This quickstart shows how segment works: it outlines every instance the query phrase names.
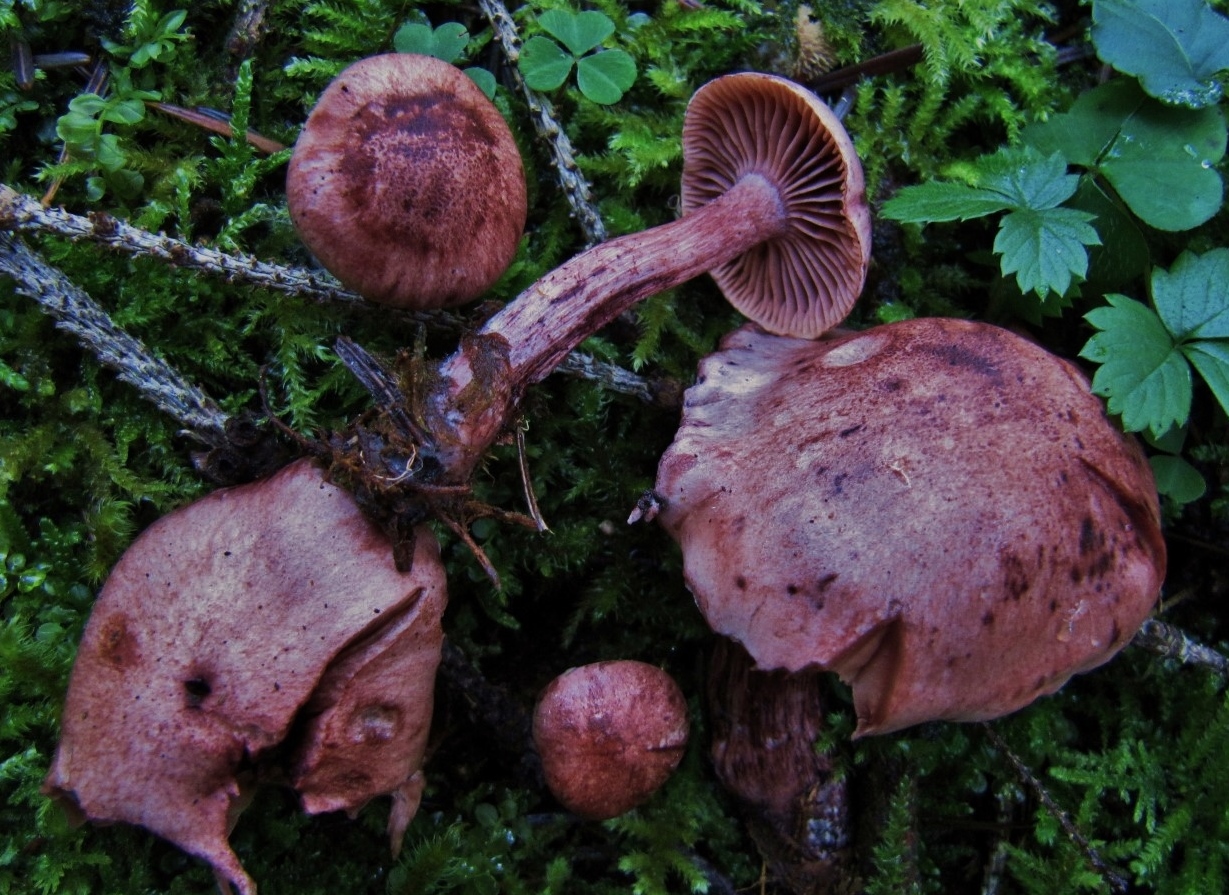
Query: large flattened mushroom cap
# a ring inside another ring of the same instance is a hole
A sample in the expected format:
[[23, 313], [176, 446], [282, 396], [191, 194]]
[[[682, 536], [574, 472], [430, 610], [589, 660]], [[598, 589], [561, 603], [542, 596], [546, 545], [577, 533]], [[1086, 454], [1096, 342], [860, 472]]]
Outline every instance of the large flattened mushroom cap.
[[769, 240], [710, 272], [729, 301], [747, 317], [773, 333], [812, 339], [836, 326], [848, 314], [864, 285], [871, 247], [871, 226], [861, 166], [849, 137], [836, 115], [803, 86], [779, 77], [757, 73], [739, 73], [710, 81], [695, 94], [687, 109], [683, 133], [684, 159], [681, 193], [684, 214], [720, 197], [745, 175], [757, 172], [777, 187], [788, 218], [788, 233]]
[[676, 682], [661, 668], [634, 660], [612, 660], [572, 668], [552, 680], [540, 695], [533, 717], [533, 739], [540, 756], [548, 788], [563, 805], [580, 816], [593, 820], [607, 819], [625, 813], [648, 799], [669, 777], [682, 758], [690, 732], [686, 700]]
[[657, 489], [665, 505], [658, 518], [682, 546], [688, 583], [713, 629], [742, 643], [763, 669], [833, 669], [853, 687], [859, 735], [888, 732], [927, 720], [977, 720], [1003, 715], [1057, 689], [1074, 673], [1096, 667], [1127, 643], [1153, 606], [1164, 575], [1165, 555], [1154, 483], [1142, 451], [1111, 424], [1077, 368], [1019, 337], [989, 324], [920, 318], [813, 342], [772, 337], [747, 326], [727, 337], [722, 350], [702, 362], [698, 384], [687, 393], [682, 427], [659, 467]]
[[[139, 824], [209, 862], [218, 874], [248, 893], [256, 889], [227, 843], [229, 829], [248, 798], [252, 768], [259, 771], [303, 718], [297, 777], [312, 810], [357, 807], [377, 794], [394, 794], [392, 831], [396, 837], [409, 800], [415, 803], [442, 637], [440, 621], [446, 599], [444, 575], [435, 541], [425, 528], [417, 536], [413, 571], [397, 572], [387, 537], [364, 518], [348, 493], [325, 482], [322, 471], [309, 461], [298, 461], [265, 481], [214, 492], [152, 524], [128, 549], [114, 568], [92, 611], [70, 680], [59, 746], [44, 788], [88, 819]], [[379, 672], [386, 661], [397, 663], [408, 679], [384, 688], [390, 675]]]
[[514, 138], [500, 113], [466, 74], [442, 60], [411, 54], [387, 54], [362, 60], [345, 69], [325, 90], [297, 140], [287, 175], [287, 198], [292, 219], [305, 244], [342, 283], [372, 301], [403, 308], [426, 309], [453, 306], [479, 296], [495, 282], [512, 261], [525, 223], [527, 203], [523, 166]]

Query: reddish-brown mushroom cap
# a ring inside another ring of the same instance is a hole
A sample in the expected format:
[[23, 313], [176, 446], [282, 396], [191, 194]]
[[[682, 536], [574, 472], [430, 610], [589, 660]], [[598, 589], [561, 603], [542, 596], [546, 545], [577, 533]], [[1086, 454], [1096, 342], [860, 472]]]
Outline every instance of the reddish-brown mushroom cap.
[[551, 682], [541, 694], [533, 718], [533, 738], [540, 755], [548, 788], [565, 807], [586, 819], [598, 820], [618, 816], [644, 802], [667, 780], [683, 756], [689, 732], [686, 700], [669, 674], [647, 663], [618, 659], [569, 669]]
[[768, 240], [710, 272], [729, 301], [752, 321], [777, 334], [813, 338], [837, 325], [848, 314], [863, 287], [870, 253], [870, 213], [865, 199], [863, 173], [851, 141], [836, 115], [805, 88], [785, 79], [755, 72], [716, 79], [698, 90], [688, 106], [683, 133], [685, 159], [681, 195], [685, 214], [723, 195], [744, 175], [759, 174], [777, 187], [788, 220], [785, 234]]
[[403, 308], [426, 309], [452, 306], [479, 296], [497, 280], [513, 259], [526, 219], [526, 189], [522, 163], [511, 131], [499, 112], [467, 75], [441, 60], [412, 54], [389, 54], [364, 59], [348, 67], [326, 88], [299, 137], [287, 173], [287, 197], [291, 217], [305, 244], [343, 284], [373, 301]]
[[1100, 665], [1128, 642], [1157, 599], [1166, 564], [1155, 487], [1143, 453], [1109, 421], [1077, 368], [1003, 329], [966, 321], [918, 319], [812, 342], [774, 337], [745, 326], [701, 365], [699, 382], [687, 394], [682, 428], [660, 463], [657, 488], [664, 504], [659, 518], [683, 548], [687, 581], [713, 629], [742, 643], [762, 669], [832, 669], [852, 685], [860, 735], [886, 732], [924, 721], [985, 719], [1015, 710], [1062, 685], [1073, 674]]
[[[94, 606], [70, 680], [59, 746], [44, 788], [89, 819], [139, 824], [211, 863], [217, 874], [248, 894], [256, 889], [227, 843], [228, 833], [266, 765], [287, 750], [301, 755], [293, 772], [311, 810], [356, 809], [375, 795], [394, 794], [393, 843], [417, 804], [434, 677], [442, 640], [440, 621], [446, 597], [443, 568], [434, 539], [426, 528], [418, 533], [412, 573], [397, 572], [388, 539], [364, 518], [347, 492], [326, 483], [318, 467], [300, 460], [265, 481], [216, 492], [153, 523], [120, 558]], [[297, 717], [305, 721], [300, 740], [285, 742]]]

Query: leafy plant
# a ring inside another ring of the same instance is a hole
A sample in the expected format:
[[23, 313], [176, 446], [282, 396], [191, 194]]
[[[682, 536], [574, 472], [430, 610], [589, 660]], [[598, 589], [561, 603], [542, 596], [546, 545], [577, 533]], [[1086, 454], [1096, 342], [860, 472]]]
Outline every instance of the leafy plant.
[[147, 0], [139, 0], [133, 5], [125, 42], [102, 38], [103, 47], [113, 56], [126, 60], [132, 68], [142, 68], [152, 62], [166, 59], [174, 49], [175, 45], [186, 40], [189, 36], [181, 31], [187, 17], [187, 10], [174, 10], [157, 19]]
[[540, 27], [557, 40], [540, 35], [529, 38], [523, 47], [517, 64], [527, 84], [535, 90], [552, 91], [562, 86], [575, 67], [577, 74], [577, 84], [582, 94], [596, 103], [609, 105], [618, 102], [636, 79], [636, 65], [631, 56], [621, 49], [601, 49], [600, 45], [615, 32], [614, 22], [602, 12], [593, 11], [575, 13], [553, 8], [542, 13], [538, 20]]
[[[408, 22], [400, 27], [393, 38], [393, 45], [397, 52], [412, 53], [434, 57], [449, 63], [455, 63], [466, 56], [466, 51], [472, 40], [465, 26], [457, 22], [446, 23], [434, 28], [427, 23]], [[496, 83], [494, 75], [487, 70], [479, 67], [468, 67], [462, 69], [483, 91], [488, 98], [494, 98]]]

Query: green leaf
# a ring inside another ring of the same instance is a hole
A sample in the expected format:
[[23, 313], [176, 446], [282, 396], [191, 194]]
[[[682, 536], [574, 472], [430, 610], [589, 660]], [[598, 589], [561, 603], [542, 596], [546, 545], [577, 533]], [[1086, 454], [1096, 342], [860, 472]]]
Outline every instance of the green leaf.
[[1176, 260], [1169, 271], [1157, 269], [1151, 279], [1153, 301], [1160, 317], [1176, 340], [1229, 338], [1229, 248], [1218, 248], [1201, 255], [1185, 252]]
[[551, 39], [535, 35], [524, 43], [518, 62], [518, 66], [528, 86], [534, 90], [549, 91], [559, 88], [568, 77], [576, 60]]
[[1051, 290], [1061, 295], [1066, 293], [1074, 276], [1084, 279], [1088, 269], [1088, 254], [1086, 246], [1099, 244], [1100, 240], [1094, 228], [1088, 222], [1094, 217], [1088, 213], [1066, 208], [1027, 209], [1023, 207], [1004, 216], [993, 249], [1002, 256], [1001, 269], [1004, 277], [1015, 273], [1019, 289], [1025, 293], [1032, 291], [1044, 299]]
[[430, 56], [451, 63], [461, 58], [470, 38], [464, 24], [449, 21], [433, 29], [429, 24], [417, 23], [407, 23], [401, 26], [395, 34], [393, 40], [394, 49], [398, 52]]
[[1068, 112], [1027, 128], [1022, 136], [1026, 143], [1043, 152], [1059, 151], [1068, 161], [1103, 175], [1134, 214], [1151, 226], [1168, 231], [1181, 231], [1201, 225], [1219, 210], [1223, 197], [1223, 184], [1215, 166], [1225, 154], [1227, 130], [1223, 114], [1215, 107], [1196, 110], [1167, 106], [1143, 93], [1136, 82], [1119, 78], [1082, 95]]
[[1183, 353], [1205, 381], [1225, 412], [1229, 415], [1229, 341], [1219, 340], [1215, 341], [1201, 341], [1183, 346]]
[[996, 213], [1012, 208], [1014, 204], [999, 192], [959, 184], [942, 182], [931, 182], [902, 188], [882, 206], [881, 213], [884, 217], [906, 223], [924, 223], [966, 220]]
[[598, 52], [584, 57], [578, 61], [577, 83], [582, 93], [592, 101], [601, 104], [612, 104], [618, 102], [635, 81], [637, 71], [635, 63], [631, 56], [622, 50], [614, 49]]
[[1229, 67], [1229, 21], [1201, 0], [1094, 0], [1092, 37], [1100, 58], [1122, 72], [1139, 77], [1146, 92], [1166, 102], [1196, 108], [1215, 105], [1222, 98], [1223, 88], [1214, 76]]
[[1082, 178], [1079, 190], [1066, 206], [1095, 215], [1096, 230], [1102, 244], [1089, 250], [1089, 266], [1086, 278], [1090, 291], [1096, 295], [1122, 290], [1127, 284], [1142, 278], [1149, 266], [1150, 248], [1138, 222], [1117, 197], [1108, 194], [1104, 185], [1097, 178]]
[[496, 80], [494, 75], [489, 71], [483, 68], [477, 67], [468, 67], [462, 70], [482, 91], [489, 99], [493, 99], [496, 91]]
[[1023, 150], [1011, 149], [996, 153], [979, 162], [982, 169], [979, 186], [999, 192], [1011, 201], [1012, 207], [1039, 210], [1055, 208], [1074, 194], [1079, 184], [1079, 176], [1067, 173], [1068, 163], [1064, 156], [1057, 151], [1045, 156], [1030, 147]]
[[1149, 459], [1158, 492], [1181, 504], [1189, 503], [1202, 497], [1206, 491], [1206, 483], [1201, 474], [1189, 463], [1181, 457], [1166, 454], [1152, 456]]
[[558, 9], [544, 11], [538, 21], [542, 28], [569, 49], [578, 58], [599, 45], [616, 30], [613, 21], [603, 13], [592, 11], [573, 13]]
[[1106, 295], [1108, 306], [1097, 308], [1085, 315], [1085, 319], [1100, 332], [1093, 336], [1080, 352], [1080, 356], [1100, 365], [1093, 377], [1092, 392], [1108, 399], [1109, 412], [1120, 416], [1126, 431], [1148, 430], [1158, 437], [1175, 425], [1183, 425], [1189, 417], [1192, 391], [1190, 368], [1158, 315], [1151, 308], [1120, 294]]

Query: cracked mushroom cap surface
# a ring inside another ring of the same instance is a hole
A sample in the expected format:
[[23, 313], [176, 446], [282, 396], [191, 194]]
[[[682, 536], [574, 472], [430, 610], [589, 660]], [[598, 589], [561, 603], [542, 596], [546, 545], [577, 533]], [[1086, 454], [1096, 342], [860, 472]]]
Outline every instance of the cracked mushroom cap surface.
[[[124, 553], [102, 589], [83, 635], [64, 706], [61, 739], [43, 790], [86, 819], [138, 824], [210, 863], [218, 875], [250, 894], [256, 889], [226, 841], [234, 820], [250, 798], [252, 787], [284, 745], [299, 755], [293, 775], [309, 810], [356, 809], [378, 794], [395, 796], [390, 829], [395, 841], [417, 805], [442, 633], [440, 621], [446, 599], [444, 574], [434, 539], [425, 528], [417, 534], [413, 571], [397, 572], [387, 537], [365, 519], [347, 492], [326, 482], [320, 469], [306, 460], [295, 462], [267, 480], [215, 492], [154, 522]], [[294, 744], [286, 741], [298, 718], [304, 722]]]
[[324, 91], [297, 140], [288, 169], [286, 187], [290, 216], [304, 243], [340, 282], [372, 301], [401, 308], [421, 310], [454, 306], [480, 296], [501, 276], [515, 256], [528, 211], [522, 161], [510, 129], [498, 110], [466, 74], [442, 60], [413, 54], [395, 53], [366, 58], [346, 68]]
[[812, 339], [841, 323], [863, 289], [870, 255], [871, 222], [862, 169], [852, 142], [837, 116], [811, 92], [788, 79], [760, 73], [738, 73], [713, 80], [698, 90], [688, 105], [683, 132], [684, 158], [681, 193], [684, 214], [723, 195], [744, 175], [759, 174], [778, 187], [789, 221], [787, 234], [767, 241], [710, 272], [731, 304], [760, 327], [778, 334]]
[[656, 666], [634, 660], [613, 660], [575, 667], [558, 676], [541, 692], [532, 721], [533, 740], [541, 758], [547, 786], [563, 806], [586, 819], [599, 820], [619, 816], [647, 800], [671, 775], [684, 754], [689, 734], [689, 722], [685, 697], [671, 676]]
[[1059, 688], [1072, 675], [1101, 665], [1130, 640], [1156, 601], [1167, 563], [1153, 477], [1139, 446], [1110, 423], [1077, 367], [999, 327], [959, 320], [916, 319], [813, 341], [774, 337], [748, 326], [728, 336], [719, 352], [702, 361], [698, 383], [687, 392], [682, 426], [659, 466], [656, 489], [664, 504], [658, 519], [682, 547], [687, 582], [712, 629], [743, 644], [761, 669], [834, 670], [852, 687], [860, 735], [883, 733], [931, 720], [979, 720], [1003, 715]]

